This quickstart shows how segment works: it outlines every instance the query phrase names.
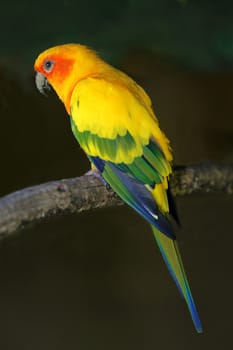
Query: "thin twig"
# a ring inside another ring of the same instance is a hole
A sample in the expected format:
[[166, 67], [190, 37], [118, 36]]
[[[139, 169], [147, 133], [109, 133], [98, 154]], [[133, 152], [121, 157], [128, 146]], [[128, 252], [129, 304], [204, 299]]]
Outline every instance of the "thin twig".
[[[122, 205], [123, 203], [113, 192], [112, 190], [108, 189], [98, 177], [87, 173], [87, 174], [81, 177], [54, 181], [27, 188], [21, 190], [0, 198], [0, 237], [9, 235], [23, 228], [29, 224], [34, 224], [51, 216], [69, 213], [76, 213], [93, 209]], [[211, 193], [233, 194], [233, 164], [224, 165], [220, 164], [203, 163], [197, 165], [176, 167], [170, 179], [170, 185], [171, 191], [174, 196], [181, 196], [196, 193], [200, 194]]]

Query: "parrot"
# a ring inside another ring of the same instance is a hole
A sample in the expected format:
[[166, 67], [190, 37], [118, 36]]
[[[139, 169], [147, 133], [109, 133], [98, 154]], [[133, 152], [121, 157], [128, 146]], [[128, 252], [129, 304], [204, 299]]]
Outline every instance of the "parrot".
[[51, 47], [39, 54], [35, 61], [34, 68], [36, 75], [35, 80], [38, 90], [45, 95], [48, 90], [53, 89], [63, 103], [70, 118], [72, 132], [90, 161], [92, 171], [102, 178], [105, 184], [112, 188], [118, 196], [150, 224], [154, 236], [166, 265], [181, 295], [185, 300], [195, 327], [198, 333], [202, 333], [202, 327], [200, 319], [191, 291], [179, 250], [174, 229], [173, 221], [178, 221], [178, 217], [169, 187], [169, 177], [172, 172], [172, 164], [173, 158], [170, 143], [168, 139], [160, 128], [158, 120], [153, 109], [151, 99], [142, 87], [126, 74], [106, 62], [93, 50], [85, 45], [71, 43]]

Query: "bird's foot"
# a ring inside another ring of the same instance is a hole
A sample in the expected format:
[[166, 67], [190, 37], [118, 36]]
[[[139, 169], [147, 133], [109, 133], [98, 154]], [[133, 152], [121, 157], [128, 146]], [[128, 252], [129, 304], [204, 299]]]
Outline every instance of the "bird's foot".
[[107, 182], [105, 180], [101, 174], [97, 169], [93, 169], [89, 170], [86, 174], [88, 176], [93, 176], [100, 180], [104, 186], [105, 186], [107, 190], [110, 190], [111, 188]]

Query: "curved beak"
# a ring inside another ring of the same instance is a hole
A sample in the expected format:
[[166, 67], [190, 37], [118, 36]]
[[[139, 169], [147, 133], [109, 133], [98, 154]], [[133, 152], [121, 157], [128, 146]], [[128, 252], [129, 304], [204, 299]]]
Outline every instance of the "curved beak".
[[35, 82], [37, 87], [40, 93], [41, 93], [46, 96], [47, 96], [46, 91], [46, 90], [49, 91], [51, 90], [51, 86], [48, 81], [47, 79], [42, 73], [38, 72], [36, 73]]

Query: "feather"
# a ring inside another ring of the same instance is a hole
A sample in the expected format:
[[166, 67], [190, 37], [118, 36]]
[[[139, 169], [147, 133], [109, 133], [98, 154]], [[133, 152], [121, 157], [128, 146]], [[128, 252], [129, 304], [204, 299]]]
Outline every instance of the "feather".
[[198, 313], [192, 295], [182, 262], [178, 247], [176, 240], [173, 240], [168, 238], [156, 228], [152, 225], [152, 230], [164, 260], [170, 273], [174, 280], [181, 294], [184, 298], [187, 304], [193, 321], [196, 328], [197, 332], [202, 333], [202, 327]]

